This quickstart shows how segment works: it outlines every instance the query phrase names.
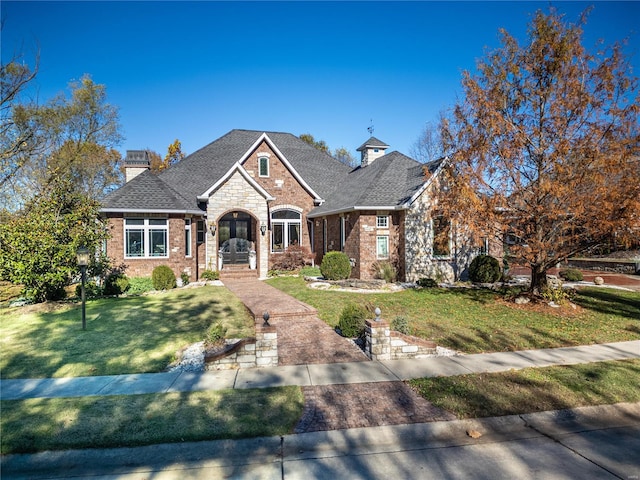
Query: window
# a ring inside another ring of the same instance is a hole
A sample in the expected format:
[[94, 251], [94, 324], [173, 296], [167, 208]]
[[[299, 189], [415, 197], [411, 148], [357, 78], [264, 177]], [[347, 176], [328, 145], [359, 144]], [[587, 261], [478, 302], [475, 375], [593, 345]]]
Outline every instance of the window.
[[377, 218], [377, 228], [381, 229], [385, 229], [389, 228], [388, 216], [386, 215], [378, 215]]
[[451, 223], [449, 219], [446, 219], [442, 216], [437, 216], [432, 219], [433, 244], [432, 251], [434, 256], [439, 257], [447, 257], [451, 255]]
[[192, 227], [191, 223], [191, 219], [185, 219], [185, 256], [190, 258], [192, 254], [191, 249]]
[[258, 159], [259, 167], [259, 176], [262, 177], [269, 177], [269, 161], [268, 157], [261, 157]]
[[131, 258], [168, 257], [167, 239], [168, 237], [168, 223], [166, 219], [125, 219], [125, 258]]
[[272, 252], [284, 252], [289, 245], [297, 245], [301, 243], [301, 214], [293, 210], [279, 210], [272, 213], [271, 217], [272, 235]]
[[377, 259], [385, 259], [389, 257], [389, 237], [385, 235], [375, 237], [377, 238]]
[[340, 217], [340, 229], [339, 233], [340, 239], [340, 251], [344, 251], [345, 239], [345, 217]]
[[197, 244], [201, 244], [205, 242], [205, 224], [204, 220], [198, 220], [197, 223], [197, 229], [196, 240]]

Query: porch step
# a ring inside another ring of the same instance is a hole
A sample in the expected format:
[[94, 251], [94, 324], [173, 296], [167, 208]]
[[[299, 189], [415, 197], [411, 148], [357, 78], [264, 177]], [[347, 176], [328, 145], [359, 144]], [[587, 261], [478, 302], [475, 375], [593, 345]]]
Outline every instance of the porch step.
[[220, 272], [220, 280], [231, 279], [258, 278], [258, 270], [256, 269], [251, 270], [248, 266], [242, 265], [225, 265]]

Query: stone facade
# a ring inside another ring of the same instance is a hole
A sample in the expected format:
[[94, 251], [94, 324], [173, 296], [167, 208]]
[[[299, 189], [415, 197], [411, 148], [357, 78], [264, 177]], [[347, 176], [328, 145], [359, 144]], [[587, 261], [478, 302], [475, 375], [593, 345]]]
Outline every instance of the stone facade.
[[228, 355], [223, 354], [212, 359], [205, 358], [205, 370], [220, 370], [244, 368], [267, 367], [278, 366], [278, 343], [276, 327], [272, 325], [266, 326], [256, 321], [256, 333], [255, 338], [240, 342], [239, 348], [232, 349]]

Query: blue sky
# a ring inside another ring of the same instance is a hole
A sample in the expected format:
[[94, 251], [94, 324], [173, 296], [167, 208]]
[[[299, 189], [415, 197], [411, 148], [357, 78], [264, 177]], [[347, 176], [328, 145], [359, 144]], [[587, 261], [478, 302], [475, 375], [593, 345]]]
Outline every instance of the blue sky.
[[[352, 152], [369, 137], [367, 129], [373, 121], [374, 135], [395, 149], [407, 154], [427, 122], [436, 120], [439, 111], [453, 105], [460, 94], [461, 71], [473, 70], [486, 49], [499, 46], [497, 31], [501, 27], [524, 40], [528, 21], [537, 9], [547, 10], [550, 2], [232, 2], [14, 2], [2, 0], [2, 61], [21, 51], [29, 62], [39, 49], [40, 69], [31, 93], [44, 102], [87, 73], [107, 88], [109, 102], [119, 107], [124, 142], [118, 150], [149, 148], [164, 155], [169, 144], [177, 138], [189, 154], [234, 128], [307, 133], [325, 141], [333, 149], [343, 146]], [[625, 51], [631, 56], [636, 76], [640, 70], [640, 2], [556, 2], [555, 7], [573, 22], [588, 5], [595, 5], [585, 29], [585, 44], [591, 48], [600, 37], [607, 43], [629, 37]]]

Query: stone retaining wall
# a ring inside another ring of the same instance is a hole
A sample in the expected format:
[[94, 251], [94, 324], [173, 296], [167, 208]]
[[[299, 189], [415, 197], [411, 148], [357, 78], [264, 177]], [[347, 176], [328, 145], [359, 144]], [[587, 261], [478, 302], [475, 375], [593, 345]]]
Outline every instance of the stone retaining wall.
[[640, 274], [640, 260], [610, 259], [586, 259], [576, 258], [574, 259], [569, 259], [566, 263], [568, 267], [586, 270], [591, 270], [607, 272], [612, 272], [626, 274]]
[[278, 366], [278, 347], [276, 327], [271, 325], [265, 327], [260, 319], [260, 322], [256, 322], [256, 337], [241, 340], [231, 345], [229, 345], [212, 355], [205, 355], [205, 370], [216, 370], [246, 368], [265, 367]]
[[365, 323], [365, 353], [373, 360], [392, 360], [410, 358], [419, 358], [423, 356], [432, 355], [436, 354], [436, 346], [435, 342], [424, 340], [420, 338], [402, 334], [391, 330], [388, 322], [384, 320], [377, 321], [368, 319]]

